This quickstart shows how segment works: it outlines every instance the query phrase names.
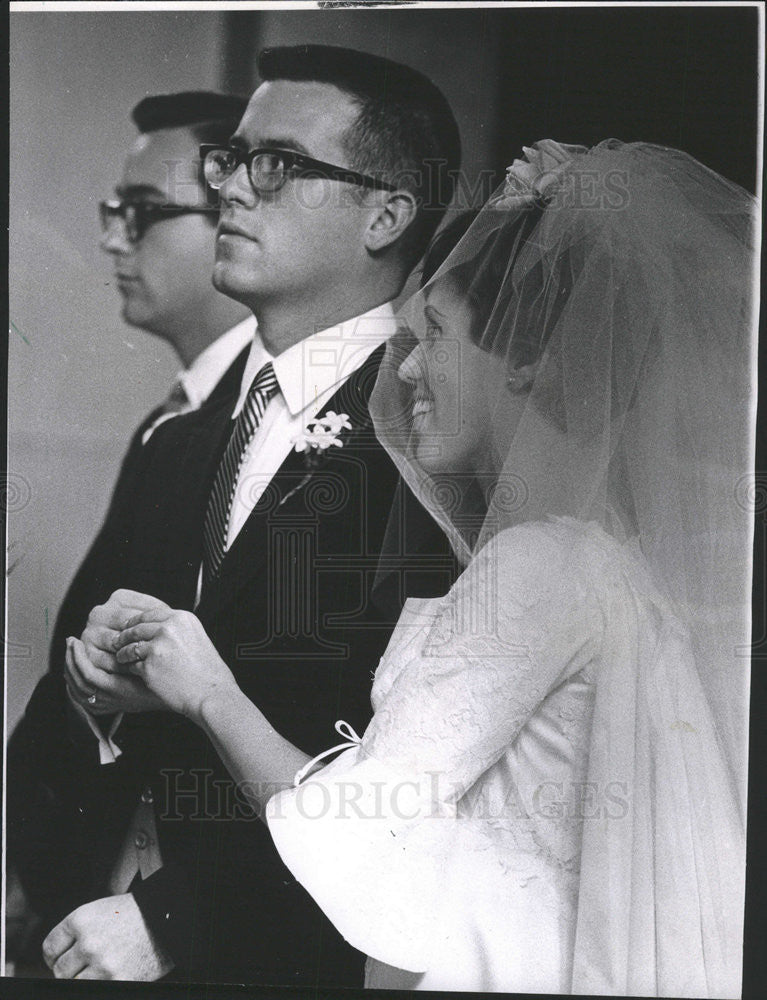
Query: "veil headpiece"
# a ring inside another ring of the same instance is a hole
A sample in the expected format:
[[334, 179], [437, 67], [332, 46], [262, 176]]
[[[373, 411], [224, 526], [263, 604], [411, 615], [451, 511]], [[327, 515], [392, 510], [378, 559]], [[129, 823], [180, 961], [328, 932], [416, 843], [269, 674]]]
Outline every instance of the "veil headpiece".
[[[753, 466], [753, 318], [754, 198], [681, 151], [653, 145], [608, 140], [590, 149], [543, 140], [510, 168], [506, 182], [482, 209], [442, 265], [400, 312], [398, 334], [390, 341], [371, 402], [376, 431], [416, 495], [444, 529], [463, 565], [498, 531], [523, 522], [563, 515], [598, 524], [619, 541], [636, 541], [659, 589], [670, 601], [695, 642], [699, 667], [736, 775], [745, 777], [746, 635], [744, 609], [750, 584], [751, 519], [739, 485]], [[428, 447], [412, 413], [457, 380], [454, 413], [428, 412]], [[455, 447], [468, 422], [480, 420], [484, 428], [482, 447], [469, 452]], [[402, 377], [401, 366], [408, 357], [420, 371], [420, 379]], [[465, 307], [462, 313], [438, 305], [446, 293]]]

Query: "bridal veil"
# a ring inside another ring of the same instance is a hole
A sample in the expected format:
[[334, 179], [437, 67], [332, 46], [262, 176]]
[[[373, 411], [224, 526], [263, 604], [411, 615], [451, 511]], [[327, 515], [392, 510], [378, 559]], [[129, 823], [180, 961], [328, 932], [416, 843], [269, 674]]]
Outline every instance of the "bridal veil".
[[[506, 184], [480, 212], [454, 250], [400, 315], [401, 330], [389, 343], [372, 402], [376, 430], [411, 488], [443, 527], [465, 566], [500, 530], [559, 516], [597, 525], [636, 556], [662, 614], [675, 624], [666, 641], [631, 664], [611, 663], [597, 686], [587, 780], [601, 788], [618, 774], [629, 784], [629, 816], [584, 824], [572, 988], [575, 993], [733, 996], [739, 993], [744, 882], [752, 515], [742, 497], [754, 454], [754, 306], [755, 208], [753, 197], [682, 152], [658, 146], [609, 140], [591, 149], [541, 142], [510, 169]], [[435, 464], [423, 459], [411, 430], [415, 389], [399, 375], [402, 363], [420, 346], [424, 381], [440, 377], [440, 365], [460, 364], [463, 385], [481, 385], [481, 373], [471, 371], [478, 346], [499, 365], [519, 406], [511, 427], [506, 390], [463, 393], [454, 431], [481, 412], [489, 445], [479, 466], [461, 457]], [[447, 349], [429, 306], [439, 288], [461, 289], [473, 316]]]

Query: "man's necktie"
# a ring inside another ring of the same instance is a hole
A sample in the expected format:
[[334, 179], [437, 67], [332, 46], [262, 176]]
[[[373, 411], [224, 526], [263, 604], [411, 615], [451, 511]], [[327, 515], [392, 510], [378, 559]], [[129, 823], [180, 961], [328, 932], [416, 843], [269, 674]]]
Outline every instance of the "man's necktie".
[[261, 368], [252, 385], [242, 409], [236, 419], [231, 436], [222, 460], [218, 468], [209, 500], [204, 524], [203, 587], [217, 575], [226, 550], [230, 514], [239, 473], [246, 449], [262, 419], [270, 398], [278, 391], [278, 384], [271, 361]]

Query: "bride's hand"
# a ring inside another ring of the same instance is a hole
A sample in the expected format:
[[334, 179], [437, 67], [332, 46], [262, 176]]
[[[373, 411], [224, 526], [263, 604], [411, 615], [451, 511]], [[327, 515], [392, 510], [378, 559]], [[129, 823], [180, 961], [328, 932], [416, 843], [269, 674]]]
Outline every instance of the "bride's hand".
[[170, 708], [200, 723], [203, 703], [209, 695], [239, 690], [231, 672], [219, 655], [197, 617], [191, 613], [159, 605], [133, 616], [114, 640], [116, 659], [126, 670], [140, 678]]

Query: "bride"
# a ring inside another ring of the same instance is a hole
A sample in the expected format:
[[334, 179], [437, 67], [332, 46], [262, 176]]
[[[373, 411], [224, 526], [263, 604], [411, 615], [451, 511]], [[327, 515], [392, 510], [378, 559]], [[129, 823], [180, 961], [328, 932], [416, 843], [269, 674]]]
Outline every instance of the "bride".
[[[369, 956], [366, 985], [379, 988], [731, 997], [740, 993], [744, 879], [747, 667], [750, 518], [737, 502], [738, 484], [752, 463], [751, 290], [753, 200], [681, 151], [609, 140], [590, 150], [542, 141], [511, 167], [505, 185], [474, 218], [459, 219], [438, 238], [426, 263], [424, 286], [403, 309], [373, 393], [376, 430], [409, 484], [448, 535], [465, 571], [445, 598], [408, 602], [374, 678], [374, 718], [361, 738], [341, 722], [339, 756], [314, 761], [282, 739], [239, 690], [193, 615], [154, 602], [115, 639], [119, 658], [167, 703], [203, 727], [232, 773], [262, 805], [280, 856], [348, 940]], [[73, 675], [86, 663], [83, 645], [71, 639], [67, 662]]]

